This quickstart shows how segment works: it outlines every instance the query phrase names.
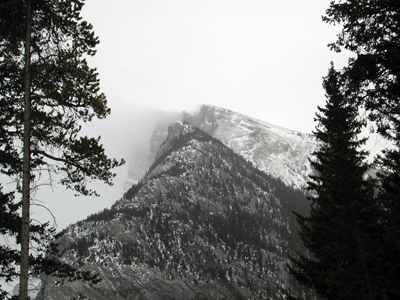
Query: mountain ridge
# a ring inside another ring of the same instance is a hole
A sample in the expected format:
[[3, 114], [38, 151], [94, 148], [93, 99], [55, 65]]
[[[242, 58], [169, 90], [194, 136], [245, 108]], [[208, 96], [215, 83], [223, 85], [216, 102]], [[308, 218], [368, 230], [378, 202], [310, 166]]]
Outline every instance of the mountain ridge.
[[184, 118], [223, 142], [225, 145], [255, 164], [258, 168], [275, 177], [280, 179], [288, 185], [300, 189], [304, 188], [308, 179], [308, 175], [312, 172], [308, 159], [311, 153], [316, 149], [317, 145], [313, 135], [303, 133], [266, 122], [226, 109], [209, 105], [203, 105], [198, 113], [191, 116], [184, 113]]
[[311, 294], [292, 281], [286, 268], [287, 254], [304, 250], [297, 234], [297, 225], [291, 212], [294, 208], [306, 213], [308, 205], [303, 193], [289, 188], [281, 181], [263, 172], [215, 138], [193, 125], [180, 121], [172, 124], [167, 138], [161, 146], [155, 161], [141, 181], [129, 189], [112, 207], [68, 227], [60, 241], [60, 245], [64, 260], [88, 270], [99, 272], [103, 280], [96, 288], [82, 283], [68, 283], [59, 287], [53, 278], [43, 276], [44, 284], [36, 299], [115, 299], [285, 299], [285, 290], [298, 295], [304, 294], [311, 299]]
[[[202, 105], [199, 111], [192, 113], [185, 112], [176, 120], [182, 120], [191, 123], [221, 141], [227, 146], [254, 164], [260, 169], [291, 186], [297, 189], [303, 189], [312, 170], [307, 157], [316, 149], [317, 144], [313, 136], [266, 122], [226, 109], [209, 105]], [[165, 123], [161, 123], [155, 129], [151, 138], [149, 150], [137, 158], [132, 159], [128, 182], [136, 182], [142, 178], [155, 157], [159, 148], [164, 141], [168, 134], [168, 127]]]

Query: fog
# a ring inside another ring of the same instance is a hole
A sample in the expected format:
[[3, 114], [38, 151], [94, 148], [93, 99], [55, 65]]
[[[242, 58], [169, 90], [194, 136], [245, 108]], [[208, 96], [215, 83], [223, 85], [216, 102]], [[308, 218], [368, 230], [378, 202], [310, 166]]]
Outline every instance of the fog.
[[329, 6], [330, 0], [284, 0], [280, 1], [262, 0], [153, 0], [116, 0], [111, 3], [107, 0], [87, 0], [82, 12], [83, 17], [93, 24], [95, 33], [100, 37], [97, 55], [89, 60], [90, 65], [98, 68], [102, 89], [107, 96], [111, 107], [119, 110], [137, 106], [168, 110], [186, 110], [195, 105], [207, 103], [233, 110], [278, 125], [303, 132], [311, 132], [315, 126], [313, 120], [317, 105], [324, 104], [324, 92], [322, 86], [322, 76], [326, 76], [331, 60], [339, 68], [347, 62], [347, 53], [336, 54], [328, 49], [327, 44], [334, 41], [340, 28], [323, 23], [320, 17]]
[[[72, 223], [85, 219], [89, 215], [110, 207], [116, 200], [120, 199], [124, 192], [132, 183], [132, 179], [138, 180], [139, 178], [130, 178], [129, 169], [131, 163], [138, 160], [138, 156], [149, 150], [152, 133], [157, 124], [169, 124], [172, 120], [176, 120], [183, 111], [161, 111], [139, 108], [113, 113], [105, 120], [95, 120], [92, 124], [83, 125], [82, 134], [91, 137], [101, 136], [101, 141], [108, 156], [119, 160], [123, 158], [126, 162], [124, 165], [113, 170], [118, 175], [113, 179], [114, 186], [109, 186], [99, 181], [93, 182], [88, 185], [100, 194], [100, 197], [76, 196], [74, 192], [65, 189], [65, 187], [57, 184], [51, 186], [44, 184], [32, 195], [31, 219], [43, 223], [48, 221], [60, 231]], [[370, 134], [367, 128], [363, 134], [371, 136], [367, 146], [374, 156], [381, 149], [389, 145], [378, 136]], [[1, 181], [6, 191], [13, 190], [16, 186], [3, 176]], [[185, 111], [194, 113], [201, 107], [197, 106]]]
[[[86, 0], [82, 13], [83, 19], [91, 23], [100, 40], [96, 55], [88, 59], [89, 65], [98, 69], [101, 89], [105, 94], [113, 113], [105, 120], [98, 120], [83, 128], [83, 133], [92, 136], [101, 135], [106, 152], [110, 157], [123, 158], [128, 162], [116, 170], [117, 176], [112, 187], [97, 182], [91, 185], [102, 195], [98, 198], [86, 197], [74, 197], [74, 193], [58, 186], [54, 187], [42, 186], [34, 196], [36, 203], [45, 205], [53, 214], [60, 229], [87, 216], [113, 204], [123, 194], [131, 158], [147, 145], [154, 127], [161, 115], [157, 110], [181, 112], [197, 110], [200, 104], [210, 104], [233, 110], [255, 118], [298, 131], [310, 133], [316, 127], [313, 120], [318, 105], [323, 105], [325, 101], [324, 92], [321, 85], [322, 77], [326, 75], [331, 61], [339, 68], [345, 64], [349, 56], [346, 52], [339, 54], [330, 51], [327, 45], [335, 40], [340, 28], [321, 22], [321, 16], [329, 6], [330, 0], [285, 0], [279, 1], [261, 0], [116, 0]], [[32, 217], [41, 221], [52, 220], [52, 215], [40, 205], [34, 205]]]
[[[33, 195], [32, 200], [32, 219], [36, 220], [42, 223], [48, 221], [60, 230], [64, 228], [68, 225], [77, 221], [85, 219], [89, 215], [95, 213], [105, 208], [109, 208], [116, 200], [120, 199], [125, 190], [129, 166], [136, 155], [144, 150], [148, 150], [150, 140], [153, 130], [158, 123], [164, 123], [170, 120], [170, 114], [176, 115], [181, 112], [165, 112], [147, 109], [128, 109], [124, 112], [120, 111], [113, 113], [104, 120], [96, 120], [92, 123], [88, 125], [83, 125], [82, 134], [92, 137], [101, 136], [101, 141], [109, 157], [117, 158], [119, 161], [122, 157], [126, 162], [124, 165], [113, 170], [117, 175], [114, 179], [114, 186], [109, 186], [100, 181], [90, 183], [89, 186], [100, 194], [101, 197], [75, 196], [73, 191], [66, 190], [64, 186], [58, 185], [51, 186], [43, 185]], [[8, 188], [13, 187], [9, 183]]]

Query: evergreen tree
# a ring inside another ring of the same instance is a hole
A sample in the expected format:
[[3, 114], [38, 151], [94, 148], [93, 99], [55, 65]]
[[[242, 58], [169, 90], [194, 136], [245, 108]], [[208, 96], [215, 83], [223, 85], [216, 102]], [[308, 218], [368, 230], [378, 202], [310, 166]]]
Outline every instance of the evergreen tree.
[[17, 183], [17, 191], [22, 194], [21, 243], [21, 268], [20, 299], [27, 299], [27, 287], [29, 262], [30, 194], [35, 187], [46, 169], [50, 174], [65, 174], [60, 183], [80, 194], [87, 195], [98, 195], [87, 187], [87, 183], [96, 178], [110, 185], [114, 176], [111, 169], [124, 163], [107, 157], [99, 138], [91, 138], [79, 135], [82, 122], [90, 122], [94, 118], [105, 118], [110, 112], [104, 94], [100, 92], [97, 70], [88, 66], [85, 56], [95, 54], [95, 47], [99, 42], [89, 23], [81, 20], [80, 12], [84, 4], [84, 0], [50, 0], [46, 1], [28, 0], [1, 0], [0, 5], [0, 172], [9, 176]]
[[321, 296], [328, 299], [373, 299], [373, 292], [369, 267], [369, 253], [371, 246], [371, 239], [368, 235], [373, 209], [373, 186], [371, 182], [365, 179], [369, 165], [365, 162], [368, 152], [359, 149], [367, 140], [358, 138], [364, 123], [359, 119], [357, 106], [348, 102], [344, 95], [340, 74], [332, 65], [323, 82], [327, 99], [325, 108], [318, 107], [319, 112], [316, 116], [317, 126], [314, 134], [319, 144], [319, 148], [313, 154], [315, 160], [310, 160], [312, 167], [316, 170], [316, 175], [310, 176], [307, 189], [310, 193], [311, 207], [310, 217], [296, 214], [300, 227], [300, 235], [306, 247], [311, 252], [312, 258], [302, 255], [296, 258], [292, 257], [292, 264], [289, 269], [298, 281], [312, 287]]
[[385, 279], [381, 283], [381, 289], [380, 293], [384, 296], [382, 299], [400, 299], [400, 288], [399, 284], [400, 276], [400, 185], [400, 138], [395, 141], [395, 149], [388, 149], [384, 151], [382, 155], [378, 157], [380, 170], [377, 174], [379, 182], [379, 187], [376, 198], [380, 206], [378, 213], [379, 231], [379, 242], [376, 255], [379, 259], [380, 276]]
[[324, 21], [333, 24], [343, 24], [342, 30], [336, 42], [329, 45], [339, 53], [343, 48], [354, 53], [355, 57], [350, 58], [343, 74], [348, 78], [346, 88], [351, 100], [363, 105], [369, 114], [369, 118], [377, 124], [378, 132], [383, 136], [391, 140], [400, 138], [398, 132], [400, 121], [400, 110], [399, 106], [400, 90], [400, 36], [399, 32], [400, 24], [400, 2], [396, 0], [366, 0], [354, 1], [347, 0], [343, 1], [332, 1], [323, 18]]
[[379, 220], [381, 236], [380, 249], [382, 276], [386, 279], [382, 286], [382, 292], [389, 298], [400, 299], [400, 290], [398, 283], [400, 279], [400, 261], [398, 253], [400, 252], [400, 126], [400, 0], [370, 0], [348, 1], [332, 1], [324, 19], [328, 23], [338, 23], [343, 25], [342, 30], [336, 42], [331, 44], [332, 48], [339, 51], [343, 48], [355, 53], [355, 57], [351, 58], [345, 68], [346, 86], [349, 100], [356, 104], [364, 107], [370, 120], [375, 124], [379, 134], [392, 144], [381, 153], [377, 159], [379, 186], [377, 198], [380, 203]]
[[[9, 282], [19, 275], [15, 267], [15, 262], [19, 262], [20, 259], [19, 252], [8, 245], [3, 240], [5, 236], [12, 236], [17, 234], [20, 228], [20, 222], [18, 222], [19, 216], [17, 212], [19, 205], [13, 203], [13, 193], [4, 194], [0, 188], [0, 233], [2, 236], [2, 240], [0, 246], [0, 278], [5, 282]], [[7, 292], [3, 290], [0, 285], [0, 299], [4, 299], [9, 296]]]

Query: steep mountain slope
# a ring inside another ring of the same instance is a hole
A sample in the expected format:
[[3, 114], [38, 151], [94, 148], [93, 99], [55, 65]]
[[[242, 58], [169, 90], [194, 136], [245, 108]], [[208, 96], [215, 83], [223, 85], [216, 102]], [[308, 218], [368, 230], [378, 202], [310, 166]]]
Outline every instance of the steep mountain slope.
[[[146, 136], [147, 140], [147, 143], [135, 143], [135, 147], [131, 151], [131, 155], [127, 158], [129, 162], [128, 177], [126, 181], [126, 190], [143, 178], [151, 164], [154, 162], [154, 159], [161, 145], [167, 137], [168, 133], [168, 126], [175, 121], [182, 120], [182, 113], [160, 111], [151, 113], [147, 112], [143, 114], [150, 117], [149, 125], [144, 124], [146, 129], [145, 132], [151, 132]], [[142, 127], [133, 130], [143, 131]]]
[[259, 169], [276, 178], [280, 179], [288, 185], [300, 189], [304, 188], [308, 179], [311, 169], [308, 158], [314, 150], [316, 146], [315, 138], [310, 134], [306, 134], [274, 125], [266, 122], [255, 119], [233, 111], [208, 105], [203, 105], [198, 113], [192, 116], [185, 114], [184, 119], [200, 128], [214, 137], [222, 141], [225, 145], [256, 165]]
[[[312, 135], [298, 132], [273, 125], [229, 110], [208, 105], [203, 105], [199, 112], [193, 114], [183, 113], [182, 120], [186, 121], [195, 125], [204, 131], [223, 142], [227, 146], [254, 164], [261, 170], [272, 176], [281, 180], [288, 185], [300, 189], [304, 187], [308, 179], [308, 175], [311, 171], [310, 165], [307, 159], [316, 146], [316, 142]], [[131, 167], [130, 178], [137, 181], [142, 178], [139, 174], [143, 175], [153, 160], [157, 151], [167, 135], [168, 124], [160, 124], [154, 131], [151, 141], [151, 148], [145, 153], [133, 159], [131, 163]]]
[[167, 139], [161, 147], [152, 166], [143, 180], [129, 189], [123, 198], [107, 209], [67, 228], [61, 240], [61, 249], [65, 260], [89, 270], [96, 270], [104, 280], [96, 286], [89, 286], [82, 283], [70, 283], [60, 286], [51, 278], [43, 277], [44, 286], [36, 299], [228, 299], [284, 299], [284, 290], [312, 299], [308, 292], [301, 289], [289, 278], [286, 267], [288, 253], [302, 249], [292, 211], [306, 212], [308, 204], [301, 192], [287, 188], [282, 182], [267, 175], [227, 147], [221, 142], [195, 127], [183, 122], [176, 122], [170, 126]]

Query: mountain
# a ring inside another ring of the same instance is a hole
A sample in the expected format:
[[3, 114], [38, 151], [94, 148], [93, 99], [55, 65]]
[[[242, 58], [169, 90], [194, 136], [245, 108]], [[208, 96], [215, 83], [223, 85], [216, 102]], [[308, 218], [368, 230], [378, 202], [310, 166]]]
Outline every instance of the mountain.
[[[149, 132], [153, 131], [152, 134], [147, 135], [147, 142], [135, 143], [135, 147], [131, 150], [131, 154], [128, 159], [129, 163], [128, 177], [126, 181], [125, 190], [129, 189], [132, 185], [137, 183], [146, 173], [148, 169], [153, 162], [156, 155], [161, 145], [167, 137], [168, 133], [168, 126], [175, 121], [182, 120], [182, 113], [162, 111], [158, 111], [154, 112], [146, 112], [145, 114], [150, 119], [149, 124], [143, 124], [145, 128], [150, 127], [144, 132]], [[139, 131], [144, 131], [140, 127]], [[144, 136], [142, 139], [146, 140]]]
[[308, 159], [311, 153], [315, 150], [316, 144], [315, 138], [311, 134], [307, 134], [284, 128], [237, 113], [229, 110], [208, 105], [203, 105], [198, 113], [192, 116], [185, 114], [184, 119], [197, 126], [221, 141], [227, 146], [254, 164], [261, 170], [274, 177], [280, 179], [288, 185], [300, 189], [304, 188], [308, 179], [311, 169]]
[[[289, 277], [286, 265], [289, 254], [304, 250], [297, 232], [297, 225], [291, 210], [307, 213], [309, 205], [302, 192], [288, 187], [283, 181], [265, 173], [217, 139], [192, 124], [178, 120], [169, 127], [167, 137], [159, 149], [154, 161], [141, 181], [131, 187], [111, 208], [90, 216], [86, 219], [68, 227], [59, 241], [62, 259], [81, 268], [98, 272], [103, 280], [96, 286], [86, 285], [80, 282], [60, 284], [51, 277], [42, 276], [43, 285], [36, 299], [192, 299], [285, 299], [286, 291], [313, 300], [311, 293], [300, 287]], [[250, 142], [242, 138], [244, 144]]]
[[[199, 112], [192, 114], [185, 112], [181, 115], [174, 115], [175, 120], [183, 120], [193, 124], [207, 133], [220, 140], [227, 146], [268, 174], [281, 180], [288, 185], [298, 189], [304, 188], [311, 170], [308, 158], [315, 149], [316, 141], [312, 135], [303, 133], [277, 126], [219, 107], [208, 105], [203, 105]], [[151, 140], [151, 146], [139, 156], [133, 157], [130, 168], [130, 182], [140, 180], [153, 160], [160, 146], [167, 136], [168, 125], [164, 122], [160, 122], [154, 131]], [[172, 115], [165, 114], [164, 118], [171, 120]]]

